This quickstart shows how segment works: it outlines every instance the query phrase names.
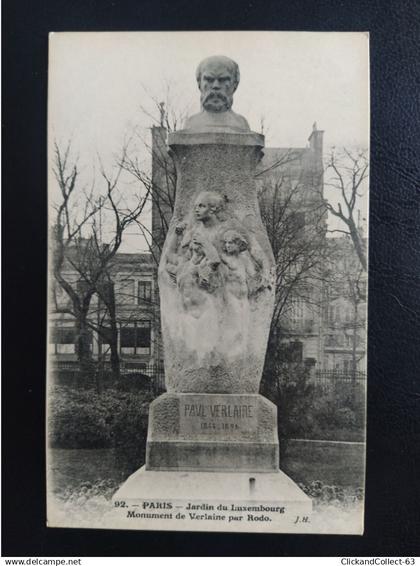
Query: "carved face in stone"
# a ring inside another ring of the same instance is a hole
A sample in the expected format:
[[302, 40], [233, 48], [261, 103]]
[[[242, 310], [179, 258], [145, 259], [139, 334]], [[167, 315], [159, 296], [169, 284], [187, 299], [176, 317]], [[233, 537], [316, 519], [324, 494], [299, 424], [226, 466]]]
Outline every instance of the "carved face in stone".
[[203, 248], [201, 243], [194, 238], [192, 239], [190, 246], [190, 250], [198, 256], [204, 256], [204, 253]]
[[233, 95], [239, 83], [239, 69], [237, 64], [229, 58], [221, 56], [217, 56], [208, 58], [201, 62], [197, 70], [197, 80], [199, 88], [201, 92], [201, 104], [204, 110], [209, 112], [218, 113], [226, 111], [230, 109], [233, 103]]
[[233, 230], [229, 230], [224, 234], [223, 239], [223, 247], [225, 251], [228, 255], [236, 255], [245, 250], [248, 246], [246, 241], [244, 237], [237, 232]]
[[216, 215], [219, 210], [223, 207], [223, 197], [215, 193], [205, 191], [199, 194], [195, 202], [194, 209], [194, 215], [196, 220], [202, 222], [207, 221]]
[[210, 208], [209, 204], [205, 198], [198, 198], [195, 204], [194, 212], [196, 220], [201, 221], [203, 221], [208, 220], [213, 213]]

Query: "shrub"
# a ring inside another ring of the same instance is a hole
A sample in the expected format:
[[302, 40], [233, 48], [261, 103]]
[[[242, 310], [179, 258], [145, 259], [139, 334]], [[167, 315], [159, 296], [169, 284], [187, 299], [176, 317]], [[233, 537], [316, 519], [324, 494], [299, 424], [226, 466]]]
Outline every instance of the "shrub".
[[351, 390], [334, 388], [330, 391], [326, 392], [316, 385], [315, 380], [311, 378], [310, 369], [303, 364], [295, 363], [276, 363], [265, 369], [261, 392], [278, 406], [279, 438], [283, 449], [287, 449], [287, 438], [303, 438], [333, 440], [363, 441], [364, 419], [359, 407], [354, 405], [351, 394]]
[[121, 405], [120, 410], [116, 411], [113, 416], [111, 425], [112, 435], [112, 446], [117, 449], [119, 458], [129, 471], [133, 471], [144, 463], [148, 420], [148, 408], [152, 398], [145, 399], [143, 395], [133, 393], [124, 395], [124, 401]]
[[356, 428], [356, 415], [354, 410], [349, 406], [340, 406], [334, 394], [330, 393], [324, 393], [314, 399], [313, 409], [313, 416], [315, 421], [321, 430], [348, 429], [350, 432]]
[[304, 364], [294, 363], [287, 364], [276, 364], [270, 368], [270, 371], [265, 373], [260, 391], [278, 406], [278, 429], [279, 437], [283, 450], [287, 449], [287, 439], [295, 437], [305, 437], [306, 431], [312, 430], [315, 425], [311, 409], [315, 390], [311, 379], [309, 370]]
[[113, 448], [131, 450], [139, 459], [144, 448], [147, 424], [148, 407], [152, 399], [149, 393], [123, 391], [116, 389], [107, 389], [101, 394], [96, 393], [92, 390], [77, 390], [63, 386], [57, 386], [51, 389], [49, 397], [49, 443], [52, 448]]
[[349, 505], [353, 504], [357, 501], [363, 500], [364, 496], [364, 489], [361, 487], [347, 487], [336, 485], [328, 485], [319, 480], [314, 480], [308, 484], [298, 483], [299, 487], [310, 497], [314, 500], [315, 505], [322, 503], [329, 503]]

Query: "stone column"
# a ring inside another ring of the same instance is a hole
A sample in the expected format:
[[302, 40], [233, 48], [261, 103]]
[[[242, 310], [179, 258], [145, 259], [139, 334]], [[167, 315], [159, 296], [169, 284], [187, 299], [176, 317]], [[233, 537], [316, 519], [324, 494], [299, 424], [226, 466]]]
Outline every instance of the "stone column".
[[264, 136], [254, 133], [198, 133], [183, 131], [169, 135], [168, 143], [176, 164], [178, 182], [175, 208], [162, 255], [159, 271], [159, 279], [165, 359], [166, 384], [168, 392], [189, 393], [219, 393], [258, 394], [274, 302], [274, 261], [270, 245], [260, 217], [254, 178], [255, 170], [264, 142]]
[[[265, 138], [255, 133], [182, 132], [169, 134], [168, 144], [176, 165], [178, 182], [175, 208], [161, 260], [159, 275], [167, 393], [151, 404], [149, 424], [146, 465], [146, 470], [218, 470], [273, 471], [278, 469], [279, 454], [275, 405], [258, 395], [274, 301], [274, 262], [271, 250], [259, 213], [254, 176]], [[207, 207], [214, 208], [201, 213]]]

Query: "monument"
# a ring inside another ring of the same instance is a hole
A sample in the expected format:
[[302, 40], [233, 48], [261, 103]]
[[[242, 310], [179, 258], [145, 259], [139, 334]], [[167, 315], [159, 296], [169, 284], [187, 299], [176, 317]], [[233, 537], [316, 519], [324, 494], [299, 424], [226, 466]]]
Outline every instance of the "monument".
[[[240, 81], [239, 65], [225, 56], [205, 58], [198, 67], [196, 77], [201, 96], [201, 112], [187, 119], [183, 130], [168, 134], [168, 144], [177, 172], [176, 204], [161, 257], [158, 275], [165, 363], [166, 393], [153, 401], [150, 407], [145, 466], [133, 474], [118, 491], [113, 500], [137, 507], [162, 502], [170, 509], [179, 509], [184, 519], [162, 516], [160, 522], [131, 528], [292, 532], [300, 518], [309, 523], [311, 501], [279, 468], [279, 450], [276, 407], [259, 392], [274, 302], [275, 262], [259, 212], [254, 174], [264, 146], [264, 136], [250, 130], [247, 120], [232, 110], [233, 95]], [[201, 519], [187, 518], [190, 507], [207, 511]], [[210, 512], [220, 513], [220, 519], [210, 518]], [[236, 509], [231, 518], [227, 513], [231, 506]]]

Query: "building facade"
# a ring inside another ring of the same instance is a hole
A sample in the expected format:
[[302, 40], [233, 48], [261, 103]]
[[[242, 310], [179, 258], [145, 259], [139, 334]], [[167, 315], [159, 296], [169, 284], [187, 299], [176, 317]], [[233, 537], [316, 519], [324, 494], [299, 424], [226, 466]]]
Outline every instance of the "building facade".
[[[284, 351], [285, 358], [297, 362], [304, 362], [317, 370], [337, 370], [364, 369], [366, 350], [366, 274], [361, 272], [351, 241], [347, 238], [328, 238], [326, 232], [327, 215], [324, 204], [323, 183], [323, 132], [314, 124], [305, 148], [266, 148], [257, 170], [256, 179], [262, 217], [266, 225], [278, 265], [278, 300], [283, 302], [277, 323], [280, 329], [279, 347]], [[143, 367], [150, 364], [163, 364], [163, 350], [160, 327], [159, 295], [157, 281], [157, 267], [174, 206], [176, 185], [176, 174], [166, 146], [167, 130], [162, 127], [152, 127], [152, 240], [150, 253], [134, 254], [117, 253], [110, 268], [115, 297], [116, 316], [118, 323], [118, 351], [122, 367]], [[57, 282], [52, 281], [50, 303], [49, 350], [51, 362], [73, 363], [77, 361], [76, 346], [77, 332], [68, 295]], [[98, 296], [93, 296], [89, 313], [92, 329], [88, 338], [91, 355], [94, 360], [109, 358], [109, 347], [94, 329], [104, 315]], [[74, 286], [82, 285], [76, 272], [67, 265], [63, 274]], [[293, 278], [300, 268], [303, 273], [296, 285]], [[317, 267], [311, 266], [312, 254], [317, 254]], [[282, 271], [281, 262], [292, 265]], [[286, 247], [292, 255], [284, 257]], [[285, 289], [288, 295], [281, 296]]]
[[320, 339], [322, 346], [322, 357], [319, 369], [330, 371], [337, 371], [345, 373], [362, 372], [366, 371], [367, 333], [367, 274], [361, 267], [352, 243], [350, 237], [343, 236], [339, 238], [330, 238], [328, 242], [330, 263], [328, 267], [330, 271], [327, 282], [324, 286], [324, 307], [322, 311], [320, 330]]
[[[156, 319], [156, 303], [155, 266], [151, 254], [132, 254], [118, 253], [115, 257], [109, 269], [115, 300], [115, 307], [118, 330], [118, 351], [122, 368], [141, 368], [159, 360], [159, 354], [156, 344], [156, 329], [159, 323]], [[49, 355], [51, 364], [64, 363], [71, 364], [77, 362], [77, 327], [72, 309], [72, 303], [66, 291], [53, 279], [50, 286], [49, 339]], [[89, 325], [87, 340], [92, 360], [109, 361], [110, 348], [102, 333], [96, 332], [98, 327], [105, 328], [109, 325], [108, 314], [97, 294], [94, 294], [91, 299], [88, 317]], [[74, 288], [82, 293], [83, 281], [77, 271], [71, 267], [70, 263], [66, 261], [63, 271], [63, 276]]]
[[296, 362], [304, 362], [313, 367], [319, 368], [323, 354], [320, 328], [322, 317], [322, 286], [319, 274], [322, 266], [323, 247], [326, 235], [326, 214], [323, 191], [323, 132], [314, 124], [306, 147], [296, 148], [264, 148], [264, 158], [260, 162], [256, 178], [262, 216], [266, 224], [277, 265], [277, 288], [276, 301], [278, 312], [274, 316], [274, 321], [278, 328], [279, 342], [278, 347], [282, 349], [284, 359]]

